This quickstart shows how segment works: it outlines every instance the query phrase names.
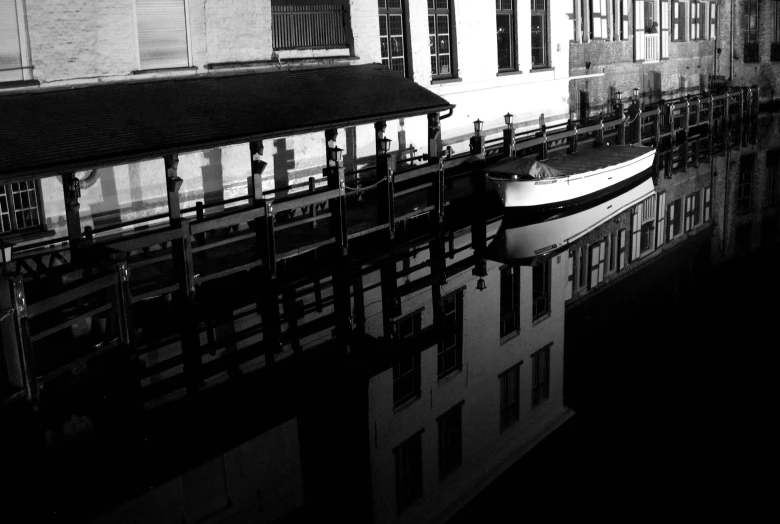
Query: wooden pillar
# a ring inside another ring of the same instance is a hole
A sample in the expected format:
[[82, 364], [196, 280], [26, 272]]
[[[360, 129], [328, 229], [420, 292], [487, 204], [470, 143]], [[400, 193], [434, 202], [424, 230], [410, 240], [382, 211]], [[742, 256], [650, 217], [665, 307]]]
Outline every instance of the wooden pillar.
[[386, 155], [382, 150], [382, 142], [385, 137], [386, 121], [375, 122], [375, 160], [377, 168], [377, 178], [380, 180], [385, 179], [377, 186], [378, 196], [378, 222], [381, 224], [388, 224], [389, 239], [393, 239], [395, 235], [394, 191], [394, 180], [395, 158], [388, 152]]
[[636, 144], [641, 146], [643, 137], [642, 136], [642, 110], [639, 103], [639, 99], [635, 101], [636, 110], [636, 114], [634, 123], [635, 129]]
[[170, 225], [177, 225], [181, 219], [181, 211], [178, 191], [183, 181], [177, 174], [179, 160], [177, 154], [171, 154], [164, 157], [165, 168], [166, 172], [166, 185]]
[[61, 175], [62, 181], [66, 220], [71, 257], [73, 261], [78, 260], [79, 256], [78, 248], [82, 240], [82, 236], [80, 222], [80, 206], [79, 199], [81, 195], [80, 190], [80, 184], [74, 173], [70, 172]]
[[670, 130], [670, 135], [672, 147], [673, 147], [675, 140], [675, 133], [676, 135], [674, 119], [675, 105], [673, 102], [668, 105], [668, 114]]
[[660, 107], [655, 110], [654, 129], [654, 133], [655, 135], [654, 139], [656, 148], [660, 148], [661, 140], [661, 127], [662, 117], [663, 113]]
[[[603, 110], [599, 115], [598, 123], [599, 127], [597, 131], [596, 141], [595, 145], [599, 146], [603, 145], [604, 141], [604, 127]], [[540, 160], [546, 159], [540, 156]]]
[[[572, 136], [568, 137], [567, 141], [568, 143], [567, 153], [571, 154], [577, 152], [578, 144], [578, 127], [576, 122], [572, 122], [570, 121], [566, 127], [573, 132]], [[619, 131], [623, 131], [623, 138], [621, 142], [622, 144], [624, 140], [624, 128], [625, 127], [621, 126]]]
[[[538, 134], [542, 139], [540, 146], [538, 157], [539, 160], [547, 160], [548, 156], [548, 149], [547, 132], [546, 125], [542, 125], [541, 130]], [[603, 130], [602, 132], [602, 139], [603, 137]]]
[[396, 258], [396, 252], [394, 243], [391, 243], [389, 252], [385, 259], [381, 262], [380, 269], [382, 300], [383, 328], [384, 339], [390, 340], [392, 335], [394, 318], [395, 319], [401, 315], [401, 302], [398, 296], [397, 285]]
[[296, 291], [294, 287], [290, 286], [283, 291], [283, 300], [284, 316], [288, 326], [287, 331], [287, 336], [291, 345], [294, 354], [299, 355], [302, 351], [302, 347], [300, 342], [298, 326], [298, 319], [300, 315], [299, 308], [299, 304], [296, 300]]
[[24, 390], [28, 401], [35, 403], [38, 399], [38, 388], [34, 352], [29, 332], [28, 319], [25, 292], [21, 274], [3, 275], [0, 279], [0, 339], [4, 352], [8, 382], [11, 386]]
[[441, 134], [440, 117], [439, 113], [431, 113], [427, 115], [428, 121], [428, 164], [435, 164], [439, 162], [439, 157], [441, 156], [442, 146]]

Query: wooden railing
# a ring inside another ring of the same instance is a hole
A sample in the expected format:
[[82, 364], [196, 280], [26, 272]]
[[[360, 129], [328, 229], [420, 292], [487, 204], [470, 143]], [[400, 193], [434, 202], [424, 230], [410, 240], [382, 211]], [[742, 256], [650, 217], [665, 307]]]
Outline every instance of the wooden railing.
[[660, 61], [660, 45], [659, 34], [645, 34], [645, 61], [649, 62]]
[[[5, 398], [38, 399], [40, 386], [58, 380], [77, 380], [96, 358], [111, 352], [141, 363], [142, 401], [153, 402], [181, 390], [196, 391], [217, 381], [216, 377], [267, 364], [284, 357], [283, 345], [293, 353], [302, 351], [305, 339], [321, 332], [328, 339], [331, 328], [351, 316], [349, 281], [344, 281], [345, 259], [340, 257], [348, 244], [373, 233], [393, 234], [399, 224], [421, 217], [440, 223], [447, 207], [446, 182], [461, 174], [470, 175], [475, 155], [464, 153], [410, 169], [381, 177], [379, 167], [364, 168], [360, 173], [373, 175], [357, 187], [357, 173], [350, 177], [327, 169], [324, 188], [311, 181], [303, 192], [280, 191], [252, 198], [251, 202], [213, 214], [196, 205], [194, 218], [183, 218], [135, 232], [105, 231], [82, 243], [43, 279], [25, 278], [18, 274], [3, 277], [0, 287], [0, 326], [12, 393]], [[726, 93], [672, 100], [644, 110], [618, 105], [616, 114], [521, 133], [514, 141], [514, 154], [544, 157], [551, 153], [607, 143], [635, 143], [657, 146], [659, 161], [669, 177], [749, 140], [748, 116], [757, 112], [757, 92], [751, 88]], [[494, 138], [484, 143], [486, 161], [507, 155], [503, 141]], [[276, 279], [302, 260], [307, 280]], [[304, 306], [298, 298], [313, 293], [315, 301]], [[78, 330], [91, 322], [90, 336], [80, 336]], [[84, 261], [102, 261], [97, 268], [83, 266]], [[357, 199], [359, 195], [371, 195], [371, 201]], [[336, 269], [322, 261], [335, 259]]]
[[304, 48], [312, 49], [325, 48], [344, 48], [349, 47], [349, 15], [347, 6], [339, 3], [334, 5], [272, 5], [272, 13], [273, 49], [278, 50]]

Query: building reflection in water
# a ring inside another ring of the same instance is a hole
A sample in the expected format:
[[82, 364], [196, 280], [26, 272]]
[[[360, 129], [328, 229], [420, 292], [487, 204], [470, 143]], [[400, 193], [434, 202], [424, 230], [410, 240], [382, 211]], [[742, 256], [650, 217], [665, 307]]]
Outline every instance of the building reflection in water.
[[[248, 423], [239, 437], [220, 440], [219, 451], [186, 473], [159, 484], [99, 518], [97, 522], [202, 520], [271, 522], [279, 518], [312, 517], [320, 509], [342, 511], [346, 517], [377, 522], [441, 522], [452, 516], [470, 499], [575, 413], [577, 390], [564, 380], [567, 315], [601, 292], [676, 252], [685, 261], [705, 250], [715, 262], [777, 240], [778, 154], [776, 119], [764, 118], [758, 146], [749, 143], [714, 158], [695, 157], [682, 166], [662, 160], [651, 178], [590, 205], [540, 216], [502, 215], [492, 200], [485, 206], [464, 207], [457, 220], [431, 235], [429, 226], [415, 227], [413, 217], [384, 256], [354, 260], [353, 319], [358, 333], [347, 354], [299, 357], [329, 340], [334, 308], [328, 268], [296, 282], [300, 315], [281, 326], [283, 342], [274, 365], [262, 370], [263, 389], [244, 395], [244, 403], [230, 408], [233, 415], [255, 411], [263, 421]], [[215, 426], [200, 428], [210, 435], [233, 431]], [[575, 371], [565, 375], [581, 384], [588, 379]], [[598, 331], [607, 325], [597, 323], [586, 328]], [[82, 424], [77, 416], [65, 426]], [[297, 326], [312, 326], [295, 335]]]

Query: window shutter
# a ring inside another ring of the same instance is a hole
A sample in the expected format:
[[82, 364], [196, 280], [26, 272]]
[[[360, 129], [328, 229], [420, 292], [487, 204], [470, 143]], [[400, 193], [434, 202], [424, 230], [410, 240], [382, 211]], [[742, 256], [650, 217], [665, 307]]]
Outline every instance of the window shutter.
[[685, 199], [684, 220], [684, 231], [689, 231], [692, 226], [692, 196], [688, 195]]
[[136, 0], [136, 9], [140, 63], [141, 69], [150, 69], [180, 67], [185, 67], [189, 65], [185, 7], [185, 0]]
[[714, 40], [717, 36], [717, 26], [716, 28], [717, 20], [717, 4], [711, 4], [709, 12], [709, 26], [710, 24], [709, 33], [709, 38]]
[[670, 6], [668, 1], [663, 1], [660, 3], [661, 27], [660, 37], [661, 53], [661, 59], [669, 59], [670, 31], [670, 21], [669, 10]]
[[708, 23], [709, 15], [709, 3], [705, 1], [700, 3], [700, 30], [701, 32], [700, 37], [703, 39], [709, 39], [709, 27]]
[[632, 207], [631, 214], [631, 229], [632, 233], [631, 242], [631, 254], [630, 261], [634, 261], [639, 258], [641, 234], [641, 227], [639, 215], [639, 205]]
[[665, 200], [665, 193], [658, 194], [657, 220], [656, 237], [657, 235], [656, 243], [659, 247], [664, 244], [665, 224], [665, 215], [666, 211]]
[[617, 269], [620, 270], [625, 267], [626, 257], [625, 251], [626, 251], [626, 229], [621, 229], [618, 233], [618, 252]]
[[667, 231], [666, 240], [669, 241], [673, 240], [674, 236], [674, 223], [676, 219], [675, 212], [675, 206], [671, 203], [667, 208]]
[[644, 0], [636, 0], [634, 3], [634, 52], [635, 50], [634, 59], [636, 61], [644, 61], [645, 57], [644, 18]]
[[711, 188], [704, 188], [704, 215], [703, 222], [710, 220], [711, 206]]
[[22, 68], [22, 60], [19, 29], [17, 19], [16, 0], [0, 0], [0, 82], [23, 80]]
[[602, 282], [604, 277], [605, 269], [606, 247], [606, 241], [602, 240], [599, 246], [599, 254], [598, 277], [598, 282]]
[[573, 249], [570, 249], [568, 253], [567, 269], [568, 271], [567, 281], [565, 287], [565, 299], [567, 300], [572, 298], [573, 287], [574, 271], [574, 259], [575, 253]]

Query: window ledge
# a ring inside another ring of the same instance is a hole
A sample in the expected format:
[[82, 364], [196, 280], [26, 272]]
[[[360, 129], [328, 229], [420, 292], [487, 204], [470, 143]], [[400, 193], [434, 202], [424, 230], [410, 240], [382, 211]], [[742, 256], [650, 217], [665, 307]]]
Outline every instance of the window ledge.
[[496, 75], [497, 77], [508, 76], [523, 74], [523, 71], [517, 70], [509, 70], [505, 71], [498, 71]]
[[24, 87], [39, 86], [41, 81], [35, 80], [22, 80], [20, 81], [0, 82], [0, 89], [8, 89], [13, 88]]
[[452, 77], [454, 78], [449, 78], [431, 79], [431, 85], [445, 84], [462, 82], [462, 78], [458, 77]]
[[[359, 60], [361, 57], [354, 55], [347, 55], [343, 56], [327, 56], [313, 57], [283, 58], [281, 64], [281, 68], [284, 69], [289, 65], [325, 64]], [[249, 68], [266, 68], [270, 67], [279, 68], [279, 63], [275, 60], [259, 60], [255, 61], [210, 63], [205, 65], [205, 68], [211, 70], [219, 70]]]
[[198, 68], [195, 66], [183, 66], [179, 67], [162, 68], [146, 69], [141, 69], [132, 71], [132, 74], [136, 75], [145, 74], [150, 74], [164, 72], [187, 71], [197, 71]]
[[532, 325], [535, 326], [543, 322], [549, 318], [551, 317], [551, 311], [547, 311], [547, 312], [538, 317], [532, 321]]
[[514, 332], [507, 335], [501, 338], [499, 345], [503, 345], [508, 342], [512, 340], [520, 335], [520, 331], [519, 329]]
[[535, 73], [553, 71], [556, 69], [553, 67], [551, 67], [547, 66], [549, 67], [532, 68], [529, 73]]
[[462, 368], [449, 372], [447, 375], [437, 379], [437, 385], [442, 385], [450, 381], [458, 376], [462, 373]]
[[422, 395], [417, 395], [405, 401], [397, 406], [393, 406], [393, 412], [396, 413], [400, 412], [404, 410], [410, 406], [416, 403], [416, 401], [420, 399]]

